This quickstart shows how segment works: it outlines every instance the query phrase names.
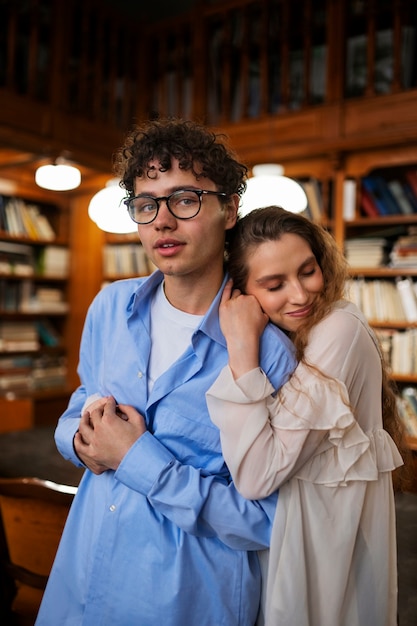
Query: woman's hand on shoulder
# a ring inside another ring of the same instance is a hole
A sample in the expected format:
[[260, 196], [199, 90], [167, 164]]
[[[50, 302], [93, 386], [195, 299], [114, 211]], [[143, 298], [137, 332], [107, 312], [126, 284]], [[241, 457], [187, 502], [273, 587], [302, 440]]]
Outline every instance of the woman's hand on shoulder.
[[262, 310], [257, 300], [254, 296], [242, 294], [239, 289], [233, 289], [233, 284], [230, 279], [226, 284], [221, 301], [219, 311], [221, 329], [225, 337], [229, 354], [229, 363], [235, 378], [259, 366], [259, 339], [268, 322], [268, 317]]

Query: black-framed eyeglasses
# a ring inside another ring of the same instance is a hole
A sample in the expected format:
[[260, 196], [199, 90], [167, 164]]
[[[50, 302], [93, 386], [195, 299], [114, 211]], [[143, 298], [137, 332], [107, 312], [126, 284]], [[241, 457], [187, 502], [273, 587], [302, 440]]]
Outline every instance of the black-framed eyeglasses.
[[183, 189], [174, 192], [167, 196], [155, 197], [143, 194], [124, 200], [131, 218], [135, 222], [139, 224], [148, 224], [155, 220], [158, 214], [161, 201], [165, 201], [168, 209], [172, 215], [178, 219], [185, 220], [193, 218], [200, 212], [203, 195], [214, 195], [226, 197], [227, 193], [221, 192], [195, 189]]

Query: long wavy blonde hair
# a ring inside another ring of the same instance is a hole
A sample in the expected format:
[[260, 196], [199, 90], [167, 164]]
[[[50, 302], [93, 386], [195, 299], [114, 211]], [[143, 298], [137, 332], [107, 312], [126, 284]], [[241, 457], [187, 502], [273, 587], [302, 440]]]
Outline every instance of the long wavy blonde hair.
[[[330, 312], [334, 305], [345, 296], [346, 281], [349, 274], [347, 262], [331, 234], [320, 225], [316, 224], [299, 214], [291, 213], [276, 205], [254, 210], [239, 220], [233, 231], [228, 253], [228, 270], [236, 287], [244, 293], [249, 273], [249, 257], [254, 248], [265, 242], [278, 240], [285, 234], [295, 234], [304, 239], [309, 245], [323, 274], [323, 290], [315, 304], [314, 311], [296, 331], [287, 333], [294, 343], [297, 359], [317, 369], [306, 362], [305, 351], [311, 329]], [[383, 426], [390, 434], [400, 450], [404, 458], [410, 454], [404, 445], [404, 428], [398, 412], [396, 397], [397, 389], [389, 375], [383, 359], [381, 357], [382, 379], [381, 395]], [[397, 470], [395, 474], [396, 488], [407, 488], [409, 477], [406, 472]]]

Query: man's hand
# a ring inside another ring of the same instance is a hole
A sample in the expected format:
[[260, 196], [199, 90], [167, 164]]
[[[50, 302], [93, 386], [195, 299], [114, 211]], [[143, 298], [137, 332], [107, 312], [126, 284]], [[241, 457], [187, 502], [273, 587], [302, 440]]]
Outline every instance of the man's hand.
[[146, 430], [145, 420], [133, 407], [126, 405], [117, 406], [114, 397], [99, 399], [91, 404], [81, 417], [79, 429], [74, 438], [74, 448], [81, 461], [95, 474], [100, 474], [109, 469], [116, 470], [124, 456], [135, 442]]

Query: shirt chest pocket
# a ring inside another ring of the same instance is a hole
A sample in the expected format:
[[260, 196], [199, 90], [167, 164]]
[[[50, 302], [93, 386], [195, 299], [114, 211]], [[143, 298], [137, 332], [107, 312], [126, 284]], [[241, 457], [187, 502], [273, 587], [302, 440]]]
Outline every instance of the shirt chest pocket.
[[197, 402], [186, 402], [182, 407], [175, 404], [172, 397], [166, 407], [163, 402], [158, 406], [157, 415], [152, 424], [152, 431], [159, 441], [171, 451], [180, 462], [202, 469], [208, 474], [218, 474], [224, 472], [224, 462], [222, 456], [218, 429], [212, 424], [208, 416], [204, 401], [204, 407]]

